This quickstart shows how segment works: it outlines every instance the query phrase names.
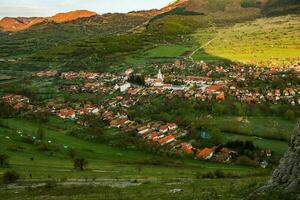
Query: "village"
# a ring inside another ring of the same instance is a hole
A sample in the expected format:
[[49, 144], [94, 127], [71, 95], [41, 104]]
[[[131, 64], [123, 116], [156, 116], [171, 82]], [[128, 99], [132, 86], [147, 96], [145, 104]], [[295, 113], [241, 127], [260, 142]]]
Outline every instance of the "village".
[[[299, 78], [300, 66], [296, 65], [289, 68], [260, 68], [231, 65], [227, 68], [220, 66], [209, 66], [207, 63], [201, 62], [194, 63], [192, 67], [200, 70], [203, 75], [199, 75], [176, 76], [172, 71], [189, 67], [177, 60], [175, 64], [155, 66], [158, 75], [144, 75], [135, 72], [133, 68], [127, 68], [125, 72], [120, 74], [104, 73], [97, 73], [84, 71], [76, 72], [66, 72], [60, 73], [54, 70], [44, 71], [33, 74], [33, 77], [42, 78], [57, 78], [63, 80], [82, 80], [79, 84], [69, 84], [62, 87], [62, 89], [70, 93], [100, 93], [109, 97], [102, 105], [96, 105], [89, 101], [81, 102], [47, 102], [44, 107], [32, 105], [29, 98], [20, 95], [8, 94], [1, 97], [1, 101], [16, 109], [21, 109], [30, 110], [30, 112], [37, 112], [41, 111], [51, 113], [65, 120], [71, 120], [83, 126], [88, 126], [88, 122], [83, 122], [80, 118], [86, 115], [92, 115], [97, 116], [107, 123], [110, 127], [120, 129], [124, 134], [134, 131], [137, 135], [145, 141], [150, 141], [164, 148], [179, 154], [206, 160], [212, 160], [220, 162], [228, 162], [238, 156], [237, 152], [221, 145], [219, 146], [209, 146], [202, 149], [194, 148], [192, 144], [182, 139], [186, 136], [189, 132], [172, 121], [165, 123], [158, 121], [154, 121], [136, 122], [128, 117], [128, 109], [136, 104], [140, 102], [141, 97], [148, 98], [155, 96], [164, 96], [168, 98], [178, 97], [190, 99], [193, 98], [203, 102], [208, 102], [212, 101], [221, 102], [231, 96], [241, 103], [254, 104], [260, 104], [266, 102], [274, 104], [287, 104], [293, 106], [300, 106], [300, 89], [299, 85], [287, 85], [283, 88], [274, 88], [270, 87], [266, 90], [258, 91], [247, 86], [254, 80], [266, 82], [278, 75], [283, 78], [287, 74], [291, 74]], [[271, 157], [272, 153], [270, 149], [263, 149], [261, 154], [262, 156]], [[201, 135], [202, 140], [209, 139], [210, 135], [204, 131]], [[259, 165], [264, 168], [267, 167], [268, 163], [264, 159]], [[143, 79], [141, 84], [135, 81], [136, 77]], [[243, 83], [241, 87], [238, 83]]]

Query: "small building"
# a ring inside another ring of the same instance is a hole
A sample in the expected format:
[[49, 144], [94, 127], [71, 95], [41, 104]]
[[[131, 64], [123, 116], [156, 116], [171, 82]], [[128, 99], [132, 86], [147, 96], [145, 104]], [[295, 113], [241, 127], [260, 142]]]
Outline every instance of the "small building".
[[198, 158], [199, 158], [207, 160], [211, 158], [212, 158], [212, 157], [214, 153], [214, 149], [212, 148], [205, 148], [203, 149], [199, 151], [198, 150], [197, 157]]
[[118, 88], [120, 88], [120, 92], [126, 92], [131, 86], [131, 84], [130, 83], [126, 83], [122, 85]]
[[164, 137], [159, 140], [158, 139], [158, 144], [163, 145], [168, 144], [174, 141], [175, 141], [175, 139], [173, 135], [169, 135], [165, 137]]

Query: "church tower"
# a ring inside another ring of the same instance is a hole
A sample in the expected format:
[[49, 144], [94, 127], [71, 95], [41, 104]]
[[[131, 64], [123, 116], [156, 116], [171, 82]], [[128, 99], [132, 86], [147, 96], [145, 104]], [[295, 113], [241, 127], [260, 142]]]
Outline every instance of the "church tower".
[[157, 79], [162, 81], [163, 82], [164, 81], [164, 77], [162, 73], [161, 74], [161, 70], [160, 69], [157, 75]]

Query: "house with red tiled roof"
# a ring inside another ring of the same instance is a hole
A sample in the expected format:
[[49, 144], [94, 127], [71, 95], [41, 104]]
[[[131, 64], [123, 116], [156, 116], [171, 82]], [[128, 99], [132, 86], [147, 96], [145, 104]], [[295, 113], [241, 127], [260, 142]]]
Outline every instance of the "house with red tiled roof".
[[159, 127], [159, 131], [163, 133], [164, 133], [168, 132], [169, 128], [168, 125], [163, 125]]
[[175, 141], [175, 139], [173, 135], [170, 135], [166, 136], [158, 140], [158, 144], [163, 145], [168, 144], [174, 141]]
[[150, 130], [147, 126], [144, 126], [137, 129], [138, 130], [138, 134], [142, 135], [146, 133]]
[[182, 143], [181, 146], [182, 151], [186, 154], [189, 155], [194, 153], [193, 150], [193, 146], [191, 144], [187, 143]]
[[176, 130], [178, 127], [176, 123], [169, 123], [168, 125], [168, 129], [171, 130]]
[[225, 94], [226, 93], [222, 92], [216, 96], [216, 100], [221, 101], [225, 100]]
[[206, 88], [206, 92], [210, 94], [219, 94], [224, 87], [224, 85], [222, 84], [214, 84], [212, 85], [211, 85]]
[[203, 149], [198, 151], [197, 154], [197, 158], [199, 158], [207, 160], [211, 158], [212, 158], [212, 157], [214, 153], [214, 148], [205, 148]]
[[58, 111], [57, 115], [62, 118], [65, 119], [75, 119], [76, 115], [75, 110], [71, 108], [69, 109], [62, 109]]
[[149, 140], [156, 141], [158, 141], [159, 137], [158, 138], [158, 133], [157, 132], [153, 132], [149, 135], [148, 139], [149, 137]]

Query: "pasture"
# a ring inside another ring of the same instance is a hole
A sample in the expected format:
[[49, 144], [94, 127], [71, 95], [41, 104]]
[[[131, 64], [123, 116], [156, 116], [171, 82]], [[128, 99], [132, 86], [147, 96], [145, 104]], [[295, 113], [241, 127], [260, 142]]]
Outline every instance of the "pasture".
[[[196, 33], [194, 35], [200, 46], [204, 44], [208, 41], [214, 39], [209, 45], [205, 46], [202, 50], [207, 54], [233, 61], [241, 62], [249, 64], [254, 64], [259, 66], [278, 65], [287, 65], [299, 61], [300, 49], [300, 15], [288, 15], [286, 16], [274, 17], [258, 19], [254, 21], [235, 24], [227, 26], [211, 27], [207, 29], [201, 29]], [[201, 56], [201, 52], [196, 53], [193, 58], [196, 60], [204, 59]]]

